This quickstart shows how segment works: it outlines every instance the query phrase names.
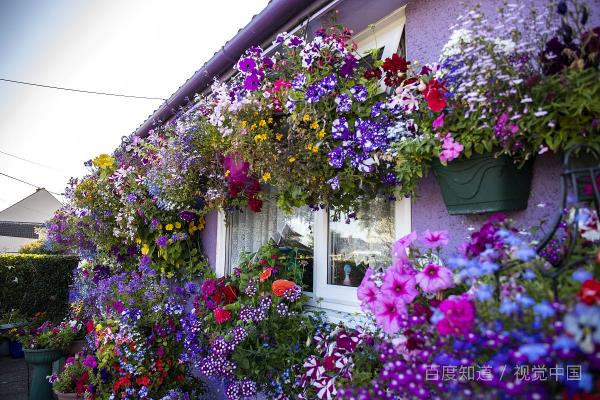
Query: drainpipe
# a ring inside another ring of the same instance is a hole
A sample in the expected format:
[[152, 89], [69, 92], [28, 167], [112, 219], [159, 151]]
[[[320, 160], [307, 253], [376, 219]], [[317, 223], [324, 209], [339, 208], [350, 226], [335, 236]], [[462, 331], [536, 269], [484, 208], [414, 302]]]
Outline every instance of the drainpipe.
[[179, 108], [188, 104], [192, 100], [194, 95], [203, 91], [211, 85], [214, 79], [229, 71], [246, 49], [254, 45], [261, 45], [268, 39], [291, 23], [295, 26], [305, 19], [316, 10], [333, 0], [271, 0], [269, 4], [216, 53], [164, 103], [133, 133], [144, 138], [155, 123], [167, 121], [174, 116]]

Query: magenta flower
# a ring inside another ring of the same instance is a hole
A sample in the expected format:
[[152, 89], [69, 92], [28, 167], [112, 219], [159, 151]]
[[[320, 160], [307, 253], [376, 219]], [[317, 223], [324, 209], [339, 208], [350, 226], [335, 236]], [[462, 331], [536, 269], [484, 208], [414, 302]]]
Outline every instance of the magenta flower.
[[405, 236], [399, 239], [395, 244], [393, 248], [392, 255], [394, 262], [397, 260], [407, 260], [406, 250], [417, 238], [417, 232], [413, 231]]
[[425, 293], [433, 293], [451, 287], [453, 283], [453, 278], [452, 273], [449, 269], [439, 265], [433, 264], [428, 264], [424, 269], [424, 270], [418, 273], [415, 278], [417, 283]]
[[254, 59], [249, 57], [242, 59], [238, 62], [238, 67], [240, 71], [248, 73], [255, 71], [256, 67], [256, 63]]
[[449, 242], [448, 232], [444, 230], [442, 231], [430, 231], [428, 228], [423, 234], [421, 241], [426, 247], [433, 248], [444, 246], [448, 244]]
[[85, 366], [89, 368], [96, 368], [97, 366], [97, 362], [95, 357], [93, 356], [87, 356], [82, 363]]
[[442, 335], [454, 335], [456, 336], [465, 335], [470, 332], [474, 322], [475, 316], [475, 307], [471, 301], [462, 297], [447, 298], [440, 304], [439, 309], [444, 315], [443, 319], [439, 320], [436, 325], [438, 332]]
[[389, 334], [393, 334], [399, 331], [401, 319], [407, 312], [404, 302], [398, 297], [390, 297], [383, 295], [379, 295], [374, 305], [374, 313], [377, 324], [382, 328], [385, 333]]
[[391, 268], [387, 270], [381, 288], [381, 292], [383, 296], [390, 298], [398, 298], [406, 304], [410, 304], [418, 294], [416, 287], [415, 277], [410, 274], [402, 272], [395, 268]]
[[442, 127], [444, 123], [444, 113], [442, 112], [433, 122], [433, 126], [434, 130], [438, 130], [437, 129]]
[[379, 289], [371, 279], [373, 271], [371, 267], [369, 267], [366, 272], [364, 277], [361, 283], [357, 289], [357, 296], [361, 303], [361, 307], [364, 312], [373, 311], [373, 305], [377, 299], [377, 295], [379, 294]]
[[248, 75], [244, 81], [244, 86], [247, 90], [252, 91], [258, 90], [260, 83], [260, 81], [259, 76], [253, 73], [254, 74]]
[[451, 134], [447, 134], [445, 138], [443, 139], [442, 144], [442, 151], [439, 156], [440, 161], [444, 162], [448, 162], [453, 160], [457, 158], [464, 149], [464, 146], [457, 142], [455, 142]]

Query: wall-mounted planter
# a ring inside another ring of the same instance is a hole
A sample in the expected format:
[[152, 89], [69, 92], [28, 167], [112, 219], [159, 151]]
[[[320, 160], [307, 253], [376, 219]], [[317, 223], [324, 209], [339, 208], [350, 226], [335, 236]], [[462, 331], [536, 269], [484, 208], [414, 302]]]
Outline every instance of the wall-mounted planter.
[[436, 159], [431, 166], [440, 186], [448, 212], [452, 215], [473, 214], [502, 211], [514, 211], [526, 209], [531, 187], [533, 160], [527, 162], [522, 168], [518, 168], [511, 157], [507, 156], [494, 157], [492, 153], [488, 153], [481, 155], [474, 155], [470, 158], [465, 160], [455, 160], [444, 166]]

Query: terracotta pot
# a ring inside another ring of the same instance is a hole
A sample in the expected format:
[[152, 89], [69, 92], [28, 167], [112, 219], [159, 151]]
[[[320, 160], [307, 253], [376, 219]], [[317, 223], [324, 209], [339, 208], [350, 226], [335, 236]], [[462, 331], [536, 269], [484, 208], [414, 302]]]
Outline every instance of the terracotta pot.
[[76, 340], [72, 342], [67, 352], [70, 355], [74, 355], [82, 351], [85, 345], [86, 345], [86, 341], [83, 339], [79, 340]]
[[79, 399], [83, 398], [83, 397], [75, 393], [63, 393], [55, 391], [54, 392], [57, 400], [64, 400], [75, 399]]

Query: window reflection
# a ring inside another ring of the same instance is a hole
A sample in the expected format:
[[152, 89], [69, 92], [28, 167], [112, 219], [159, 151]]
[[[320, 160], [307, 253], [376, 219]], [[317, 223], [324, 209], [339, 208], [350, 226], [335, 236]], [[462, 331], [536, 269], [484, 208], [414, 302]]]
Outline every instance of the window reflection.
[[357, 287], [361, 282], [368, 267], [373, 266], [375, 267], [389, 265], [391, 261], [391, 248], [395, 239], [394, 228], [394, 213], [393, 202], [378, 199], [363, 209], [357, 212], [356, 219], [347, 220], [347, 216], [343, 214], [339, 221], [329, 221], [329, 251], [328, 284]]
[[303, 207], [295, 210], [293, 214], [284, 216], [285, 221], [282, 230], [276, 234], [274, 238], [275, 242], [296, 252], [295, 257], [298, 264], [302, 267], [303, 273], [302, 284], [304, 291], [313, 292], [314, 245], [313, 214], [308, 207]]

